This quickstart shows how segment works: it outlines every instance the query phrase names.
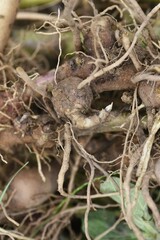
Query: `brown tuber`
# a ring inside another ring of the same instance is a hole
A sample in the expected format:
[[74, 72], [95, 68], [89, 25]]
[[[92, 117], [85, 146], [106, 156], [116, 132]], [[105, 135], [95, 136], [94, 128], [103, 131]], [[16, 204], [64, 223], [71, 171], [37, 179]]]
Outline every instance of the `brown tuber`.
[[19, 173], [18, 173], [12, 182], [8, 191], [8, 193], [11, 198], [11, 200], [9, 204], [9, 208], [13, 211], [16, 211], [31, 208], [39, 205], [46, 201], [51, 194], [57, 190], [57, 179], [59, 170], [59, 166], [56, 162], [52, 165], [50, 170], [46, 167], [43, 168], [43, 173], [47, 181], [43, 182], [41, 177], [37, 169], [38, 168], [26, 169], [23, 170]]
[[78, 85], [82, 80], [80, 78], [76, 77], [70, 77], [58, 83], [54, 89], [52, 91], [52, 96], [53, 94], [52, 101], [55, 109], [59, 117], [63, 117], [68, 116], [73, 112], [76, 110], [88, 111], [91, 105], [93, 98], [92, 92], [90, 87], [86, 85], [83, 89], [79, 90], [77, 89]]
[[85, 129], [90, 128], [99, 124], [100, 123], [104, 122], [108, 116], [108, 112], [106, 110], [102, 109], [101, 111], [97, 111], [96, 114], [89, 116], [85, 115], [89, 112], [93, 98], [92, 90], [91, 90], [90, 86], [87, 85], [81, 89], [78, 89], [78, 86], [80, 82], [81, 84], [81, 79], [77, 77], [70, 77], [63, 80], [61, 81], [53, 88], [52, 93], [52, 102], [55, 110], [59, 117], [64, 118], [68, 118], [72, 123], [75, 128], [80, 129]]
[[105, 50], [111, 48], [115, 42], [115, 39], [114, 32], [116, 28], [116, 23], [111, 17], [105, 16], [103, 17], [97, 17], [93, 18], [93, 21], [92, 21], [90, 26], [87, 26], [82, 30], [83, 34], [84, 41], [83, 43], [85, 52], [90, 55], [99, 58], [104, 58], [105, 54], [106, 56]]

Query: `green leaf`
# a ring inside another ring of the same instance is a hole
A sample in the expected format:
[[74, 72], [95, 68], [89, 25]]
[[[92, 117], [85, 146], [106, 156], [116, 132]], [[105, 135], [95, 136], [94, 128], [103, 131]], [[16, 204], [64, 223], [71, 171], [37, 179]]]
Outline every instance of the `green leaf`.
[[[89, 220], [88, 224], [90, 236], [93, 238], [94, 238], [106, 230], [108, 226], [107, 220], [107, 216], [105, 210], [96, 210], [98, 211], [93, 211], [89, 213], [89, 217], [88, 221]], [[84, 224], [83, 222], [83, 226], [82, 229], [84, 233]]]
[[[136, 204], [133, 210], [133, 215], [141, 217], [146, 217], [144, 218], [148, 220], [152, 218], [151, 217], [148, 212], [148, 207], [144, 199], [143, 195], [141, 191], [140, 192], [139, 190], [137, 199]], [[116, 177], [112, 177], [112, 179], [110, 178], [108, 178], [105, 182], [101, 183], [100, 187], [100, 191], [103, 193], [109, 193], [116, 192], [117, 190], [116, 186], [118, 185], [118, 189], [120, 185], [120, 179]], [[131, 187], [130, 194], [131, 202], [134, 198], [135, 194], [135, 189], [133, 184]], [[120, 194], [116, 196], [112, 196], [111, 198], [115, 201], [120, 204], [121, 203], [121, 199]]]
[[[133, 220], [137, 227], [143, 231], [145, 236], [146, 236], [146, 239], [157, 239], [157, 236], [159, 240], [160, 238], [160, 236], [155, 226], [151, 216], [148, 212], [148, 207], [141, 191], [139, 191], [138, 194], [136, 204], [134, 208], [133, 209], [132, 214]], [[116, 185], [120, 186], [120, 179], [116, 177], [111, 177], [113, 178], [109, 178], [104, 182], [100, 184], [100, 191], [103, 193], [113, 193], [117, 191]], [[130, 196], [131, 202], [134, 198], [135, 194], [135, 189], [133, 184], [132, 183], [130, 192]], [[117, 196], [111, 196], [112, 199], [118, 203], [121, 204], [121, 198], [119, 193]], [[126, 203], [124, 198], [124, 204], [126, 207]]]
[[[92, 211], [89, 213], [88, 224], [90, 237], [94, 239], [95, 238], [102, 233], [108, 229], [113, 225], [117, 218], [117, 210], [111, 209], [113, 210], [101, 210], [101, 209], [96, 211]], [[101, 240], [136, 240], [135, 236], [133, 234], [128, 227], [124, 222], [121, 222], [117, 228], [111, 232], [106, 235], [105, 237], [101, 238]], [[83, 221], [82, 229], [83, 233], [85, 231], [84, 228], [84, 223]]]

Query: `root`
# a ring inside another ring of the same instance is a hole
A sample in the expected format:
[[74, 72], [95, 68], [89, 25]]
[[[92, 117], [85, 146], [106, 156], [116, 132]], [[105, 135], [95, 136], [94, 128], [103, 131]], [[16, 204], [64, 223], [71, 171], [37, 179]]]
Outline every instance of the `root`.
[[69, 124], [65, 124], [65, 130], [64, 137], [65, 141], [64, 152], [62, 165], [59, 173], [57, 183], [58, 181], [58, 191], [62, 194], [60, 195], [65, 196], [67, 195], [64, 190], [63, 187], [65, 176], [66, 173], [69, 168], [69, 164], [71, 148], [71, 137], [70, 128]]
[[150, 195], [149, 190], [149, 186], [150, 174], [146, 173], [146, 174], [143, 179], [142, 186], [142, 192], [145, 199], [149, 208], [151, 209], [155, 223], [158, 229], [160, 228], [160, 214], [159, 210], [156, 205], [151, 196]]

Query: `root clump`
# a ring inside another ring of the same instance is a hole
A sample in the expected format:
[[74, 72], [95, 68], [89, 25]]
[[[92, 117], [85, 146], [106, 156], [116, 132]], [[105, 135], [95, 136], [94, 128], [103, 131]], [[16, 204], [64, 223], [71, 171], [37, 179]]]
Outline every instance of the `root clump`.
[[[0, 197], [1, 213], [0, 236], [9, 236], [13, 239], [88, 239], [113, 239], [111, 234], [118, 236], [123, 233], [122, 228], [129, 239], [159, 239], [160, 218], [158, 198], [158, 187], [160, 183], [160, 153], [159, 148], [160, 108], [160, 63], [159, 46], [160, 38], [153, 25], [159, 17], [160, 4], [155, 5], [146, 16], [137, 1], [126, 0], [98, 9], [99, 3], [91, 1], [80, 3], [74, 0], [63, 0], [63, 14], [58, 9], [55, 20], [42, 23], [37, 22], [37, 35], [50, 35], [56, 41], [55, 49], [59, 50], [58, 56], [46, 56], [50, 51], [44, 47], [43, 51], [37, 47], [31, 54], [27, 49], [17, 46], [13, 36], [7, 46], [1, 50], [0, 63], [0, 154], [1, 163], [0, 174], [1, 193]], [[93, 219], [98, 219], [100, 225], [92, 229]], [[38, 11], [34, 17], [39, 19], [43, 16]], [[64, 56], [63, 54], [69, 47], [73, 48]], [[83, 15], [79, 14], [82, 8], [87, 12]], [[32, 14], [28, 13], [26, 17], [33, 18]], [[22, 28], [17, 21], [17, 28]], [[112, 219], [107, 217], [112, 212]], [[66, 33], [69, 41], [65, 41]]]

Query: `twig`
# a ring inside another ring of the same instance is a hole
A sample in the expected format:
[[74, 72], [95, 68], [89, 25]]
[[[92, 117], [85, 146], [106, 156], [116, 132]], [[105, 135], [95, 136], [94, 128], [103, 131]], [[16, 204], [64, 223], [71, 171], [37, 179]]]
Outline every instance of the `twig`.
[[145, 21], [143, 21], [143, 22], [135, 34], [134, 38], [129, 48], [125, 54], [119, 59], [114, 63], [100, 70], [96, 73], [92, 75], [92, 74], [78, 85], [78, 89], [80, 89], [86, 85], [86, 84], [90, 84], [91, 81], [98, 77], [99, 77], [105, 73], [113, 69], [114, 68], [118, 67], [129, 55], [132, 51], [138, 39], [139, 35], [146, 26], [148, 23], [150, 19], [160, 8], [160, 4], [158, 4], [158, 5], [151, 10], [151, 11], [146, 17]]

